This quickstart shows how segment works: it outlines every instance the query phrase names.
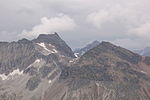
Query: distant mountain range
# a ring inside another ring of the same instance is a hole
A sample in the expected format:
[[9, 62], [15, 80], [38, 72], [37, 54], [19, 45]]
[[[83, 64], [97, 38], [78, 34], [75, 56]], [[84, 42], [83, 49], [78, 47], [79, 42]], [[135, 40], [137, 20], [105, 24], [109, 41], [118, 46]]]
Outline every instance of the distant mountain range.
[[75, 49], [74, 52], [76, 57], [80, 57], [81, 56], [88, 51], [93, 48], [100, 44], [100, 42], [98, 41], [93, 41], [93, 42], [88, 44], [84, 47], [80, 49]]
[[126, 49], [119, 46], [114, 45], [109, 42], [101, 42], [95, 41], [91, 44], [87, 45], [86, 47], [76, 51], [75, 52], [76, 55], [78, 52], [78, 57], [75, 57], [74, 53], [71, 49], [60, 37], [57, 33], [52, 34], [43, 34], [39, 35], [37, 39], [31, 40], [23, 39], [16, 42], [0, 42], [0, 100], [150, 100], [150, 57], [141, 56], [138, 54]]
[[149, 56], [150, 58], [150, 47], [146, 47], [142, 50], [137, 50], [133, 51], [143, 56]]

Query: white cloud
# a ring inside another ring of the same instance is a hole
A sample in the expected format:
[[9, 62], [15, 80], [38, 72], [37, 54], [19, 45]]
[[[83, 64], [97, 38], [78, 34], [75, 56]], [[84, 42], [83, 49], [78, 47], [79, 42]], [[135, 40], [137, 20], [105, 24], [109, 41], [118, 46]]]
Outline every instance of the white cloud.
[[[150, 15], [149, 11], [150, 7], [150, 0], [12, 0], [0, 0], [0, 15], [1, 13], [0, 24], [0, 30], [1, 40], [14, 40], [18, 39], [17, 34], [22, 33], [20, 36], [23, 37], [35, 37], [40, 32], [46, 33], [50, 33], [54, 31], [60, 31], [63, 39], [66, 41], [69, 41], [70, 46], [75, 47], [83, 45], [87, 41], [96, 39], [103, 40], [114, 40], [126, 41], [121, 39], [123, 38], [129, 41], [134, 37], [142, 39], [140, 40], [145, 40], [145, 42], [150, 44], [149, 39], [144, 37], [150, 37], [149, 32]], [[63, 25], [59, 23], [55, 20], [57, 22], [51, 21], [55, 19], [64, 20], [65, 24]], [[78, 23], [78, 27], [75, 30], [67, 31], [69, 29], [73, 29], [75, 25], [74, 19]], [[141, 43], [136, 40], [132, 41], [132, 42], [136, 41], [138, 45], [142, 45], [146, 46], [146, 44]], [[53, 17], [51, 17], [61, 13], [68, 14], [66, 15]], [[68, 18], [63, 18], [63, 16], [67, 16]], [[41, 24], [38, 23], [41, 18]], [[5, 30], [7, 32], [1, 32]], [[68, 16], [67, 15], [71, 16], [71, 18]], [[71, 21], [68, 21], [69, 18]], [[121, 42], [124, 44], [126, 43]], [[45, 18], [42, 17], [45, 16]], [[24, 30], [26, 31], [21, 31]], [[131, 44], [126, 44], [129, 45]]]
[[142, 24], [139, 26], [130, 30], [130, 33], [138, 36], [139, 37], [145, 38], [149, 37], [150, 39], [150, 22], [148, 23], [149, 22]]
[[[86, 20], [89, 24], [90, 25], [95, 27], [97, 28], [95, 29], [100, 31], [99, 34], [102, 34], [109, 38], [109, 36], [113, 37], [110, 41], [114, 43], [115, 44], [117, 44], [127, 48], [133, 49], [138, 48], [142, 48], [145, 46], [149, 46], [150, 42], [149, 37], [150, 39], [150, 21], [149, 23], [150, 17], [150, 13], [148, 13], [149, 6], [150, 2], [149, 0], [131, 0], [130, 2], [128, 1], [119, 1], [115, 0], [118, 2], [112, 2], [106, 6], [102, 8], [97, 9], [97, 11], [90, 12], [88, 15]], [[114, 29], [114, 27], [113, 26], [119, 27], [118, 28], [118, 29], [113, 31], [112, 28]], [[107, 34], [102, 32], [105, 32], [105, 30], [109, 30], [109, 32]], [[106, 40], [107, 40], [109, 41], [110, 40], [106, 38]], [[120, 36], [125, 36], [123, 37], [118, 37]], [[122, 28], [123, 27], [125, 28]], [[117, 31], [118, 30], [120, 31]]]
[[118, 39], [111, 41], [111, 42], [115, 44], [126, 48], [131, 48], [129, 49], [133, 48], [131, 49], [135, 48], [136, 48], [136, 49], [141, 47], [142, 46], [138, 44], [137, 41], [133, 40], [135, 39], [124, 38], [122, 39]]
[[100, 8], [93, 12], [90, 12], [87, 17], [87, 22], [88, 22], [93, 25], [97, 27], [99, 29], [101, 29], [103, 25], [104, 24], [110, 22], [120, 22], [120, 26], [122, 24], [125, 24], [129, 28], [133, 28], [146, 22], [150, 19], [150, 15], [147, 11], [147, 9], [149, 9], [148, 3], [149, 5], [150, 3], [148, 0], [131, 0], [130, 2], [128, 1], [124, 2], [126, 1], [118, 1], [116, 0], [116, 2], [111, 2], [107, 4], [104, 3], [105, 6], [102, 8]]
[[111, 21], [112, 17], [112, 15], [108, 12], [106, 10], [102, 10], [98, 12], [94, 12], [88, 15], [87, 19], [87, 23], [88, 22], [92, 24], [98, 28], [101, 28], [101, 25], [108, 21]]
[[76, 24], [74, 20], [68, 16], [63, 14], [59, 14], [57, 17], [53, 17], [49, 18], [45, 17], [41, 18], [41, 23], [37, 25], [34, 26], [31, 31], [23, 30], [24, 31], [20, 34], [18, 35], [21, 37], [33, 38], [34, 37], [40, 34], [45, 34], [52, 33], [56, 31], [57, 32], [62, 32], [72, 30], [75, 28]]
[[137, 50], [143, 48], [145, 48], [145, 46], [150, 46], [150, 40], [147, 39], [149, 38], [139, 38], [135, 37], [137, 38], [125, 38], [117, 39], [109, 42], [111, 42], [115, 44], [132, 50]]

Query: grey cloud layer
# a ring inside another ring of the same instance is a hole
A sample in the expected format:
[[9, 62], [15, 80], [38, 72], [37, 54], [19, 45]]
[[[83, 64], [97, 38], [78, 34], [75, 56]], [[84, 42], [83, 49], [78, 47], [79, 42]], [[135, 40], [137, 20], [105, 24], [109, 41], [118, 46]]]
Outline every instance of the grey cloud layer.
[[150, 45], [150, 40], [147, 38], [150, 38], [150, 15], [149, 11], [150, 7], [150, 0], [31, 0], [0, 0], [0, 15], [1, 13], [0, 22], [0, 36], [1, 34], [0, 40], [11, 40], [18, 39], [21, 37], [33, 38], [40, 33], [50, 33], [55, 31], [60, 32], [60, 35], [74, 48], [83, 46], [87, 42], [94, 40], [107, 40], [123, 46], [131, 49], [135, 49]]
[[56, 32], [54, 31], [57, 30], [57, 32], [61, 32], [61, 31], [65, 32], [66, 30], [68, 31], [74, 29], [74, 28], [76, 25], [73, 19], [72, 19], [68, 16], [63, 14], [59, 14], [57, 17], [53, 17], [48, 19], [49, 18], [45, 17], [41, 18], [41, 23], [38, 25], [34, 26], [31, 30], [32, 31], [22, 30], [24, 31], [20, 34], [18, 36], [22, 38], [32, 38], [36, 37], [40, 34], [42, 33], [43, 34], [47, 34]]

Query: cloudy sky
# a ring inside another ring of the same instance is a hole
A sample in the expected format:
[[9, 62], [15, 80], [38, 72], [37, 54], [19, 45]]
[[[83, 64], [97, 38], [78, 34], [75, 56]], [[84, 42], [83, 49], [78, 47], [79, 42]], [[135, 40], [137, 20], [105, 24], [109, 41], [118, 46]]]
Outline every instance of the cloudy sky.
[[39, 34], [43, 33], [47, 34], [48, 33], [58, 32], [61, 37], [73, 48], [81, 47], [90, 42], [94, 40], [104, 41], [110, 41], [118, 45], [120, 45], [129, 49], [140, 49], [146, 46], [150, 46], [150, 0], [0, 0], [0, 41], [11, 41], [20, 39], [24, 37], [30, 39], [36, 38]]

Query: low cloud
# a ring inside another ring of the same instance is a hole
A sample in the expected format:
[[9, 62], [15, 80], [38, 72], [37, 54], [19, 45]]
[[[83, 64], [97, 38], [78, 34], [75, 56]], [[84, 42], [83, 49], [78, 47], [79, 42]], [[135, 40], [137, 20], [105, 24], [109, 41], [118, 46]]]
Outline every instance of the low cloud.
[[[89, 13], [86, 19], [87, 23], [90, 25], [95, 27], [97, 31], [98, 30], [102, 32], [98, 34], [103, 34], [107, 36], [107, 37], [111, 36], [113, 38], [110, 40], [106, 38], [106, 40], [113, 42], [115, 44], [131, 49], [138, 49], [143, 48], [146, 46], [150, 46], [150, 39], [149, 41], [150, 35], [150, 21], [149, 23], [150, 18], [150, 14], [148, 13], [147, 12], [149, 7], [148, 6], [150, 3], [149, 1], [145, 0], [141, 1], [141, 0], [134, 1], [136, 0], [131, 0], [131, 1], [127, 3], [128, 2], [120, 3], [122, 2], [111, 4], [110, 4], [101, 9], [96, 9], [98, 10], [90, 13]], [[107, 30], [109, 31], [104, 31]], [[115, 25], [115, 29], [114, 27]], [[104, 32], [106, 33], [103, 33]]]
[[9, 42], [13, 40], [16, 40], [17, 39], [16, 35], [17, 37], [17, 33], [15, 32], [1, 31], [0, 34], [0, 40], [3, 41]]
[[150, 40], [147, 39], [149, 38], [124, 38], [120, 39], [117, 39], [109, 42], [111, 42], [115, 44], [129, 49], [134, 50], [138, 50], [139, 49], [140, 51], [141, 48], [145, 48], [145, 46], [150, 46]]
[[[37, 0], [0, 0], [0, 12], [1, 16], [0, 21], [0, 30], [1, 40], [14, 40], [22, 38], [33, 38], [42, 33], [51, 33], [55, 31], [60, 32], [63, 39], [68, 42], [70, 46], [74, 48], [79, 47], [83, 45], [87, 42], [91, 40], [98, 40], [103, 41], [101, 40], [115, 41], [118, 43], [130, 48], [138, 48], [150, 44], [149, 37], [150, 39], [150, 15], [149, 11], [150, 7], [150, 0], [93, 0]], [[60, 13], [64, 13], [57, 16], [56, 15]], [[144, 42], [138, 42], [142, 40]]]
[[149, 22], [145, 23], [137, 27], [130, 30], [130, 33], [142, 38], [150, 38], [150, 22], [148, 23]]
[[121, 26], [121, 24], [125, 24], [129, 28], [134, 27], [138, 25], [143, 24], [143, 22], [145, 22], [150, 18], [148, 13], [147, 15], [146, 12], [143, 16], [142, 14], [145, 12], [142, 12], [146, 10], [145, 9], [139, 10], [139, 8], [141, 4], [140, 2], [137, 2], [133, 1], [135, 2], [130, 2], [126, 4], [116, 3], [117, 4], [112, 4], [96, 11], [89, 13], [89, 16], [88, 14], [86, 21], [87, 19], [87, 22], [91, 24], [92, 25], [93, 25], [99, 29], [103, 28], [103, 24], [108, 23], [110, 23], [119, 22]]
[[57, 17], [53, 17], [49, 18], [45, 17], [41, 18], [41, 23], [37, 25], [34, 26], [31, 31], [23, 30], [23, 31], [20, 35], [19, 33], [19, 37], [24, 38], [24, 37], [28, 38], [32, 38], [38, 36], [40, 34], [48, 34], [52, 33], [56, 31], [57, 32], [62, 32], [72, 30], [76, 27], [76, 24], [74, 20], [68, 16], [63, 14], [59, 14]]
[[95, 27], [100, 28], [102, 27], [102, 23], [103, 25], [104, 23], [112, 20], [113, 18], [113, 17], [110, 13], [105, 10], [100, 10], [102, 11], [94, 12], [88, 15], [87, 20], [86, 18], [87, 22], [88, 22], [94, 25]]

